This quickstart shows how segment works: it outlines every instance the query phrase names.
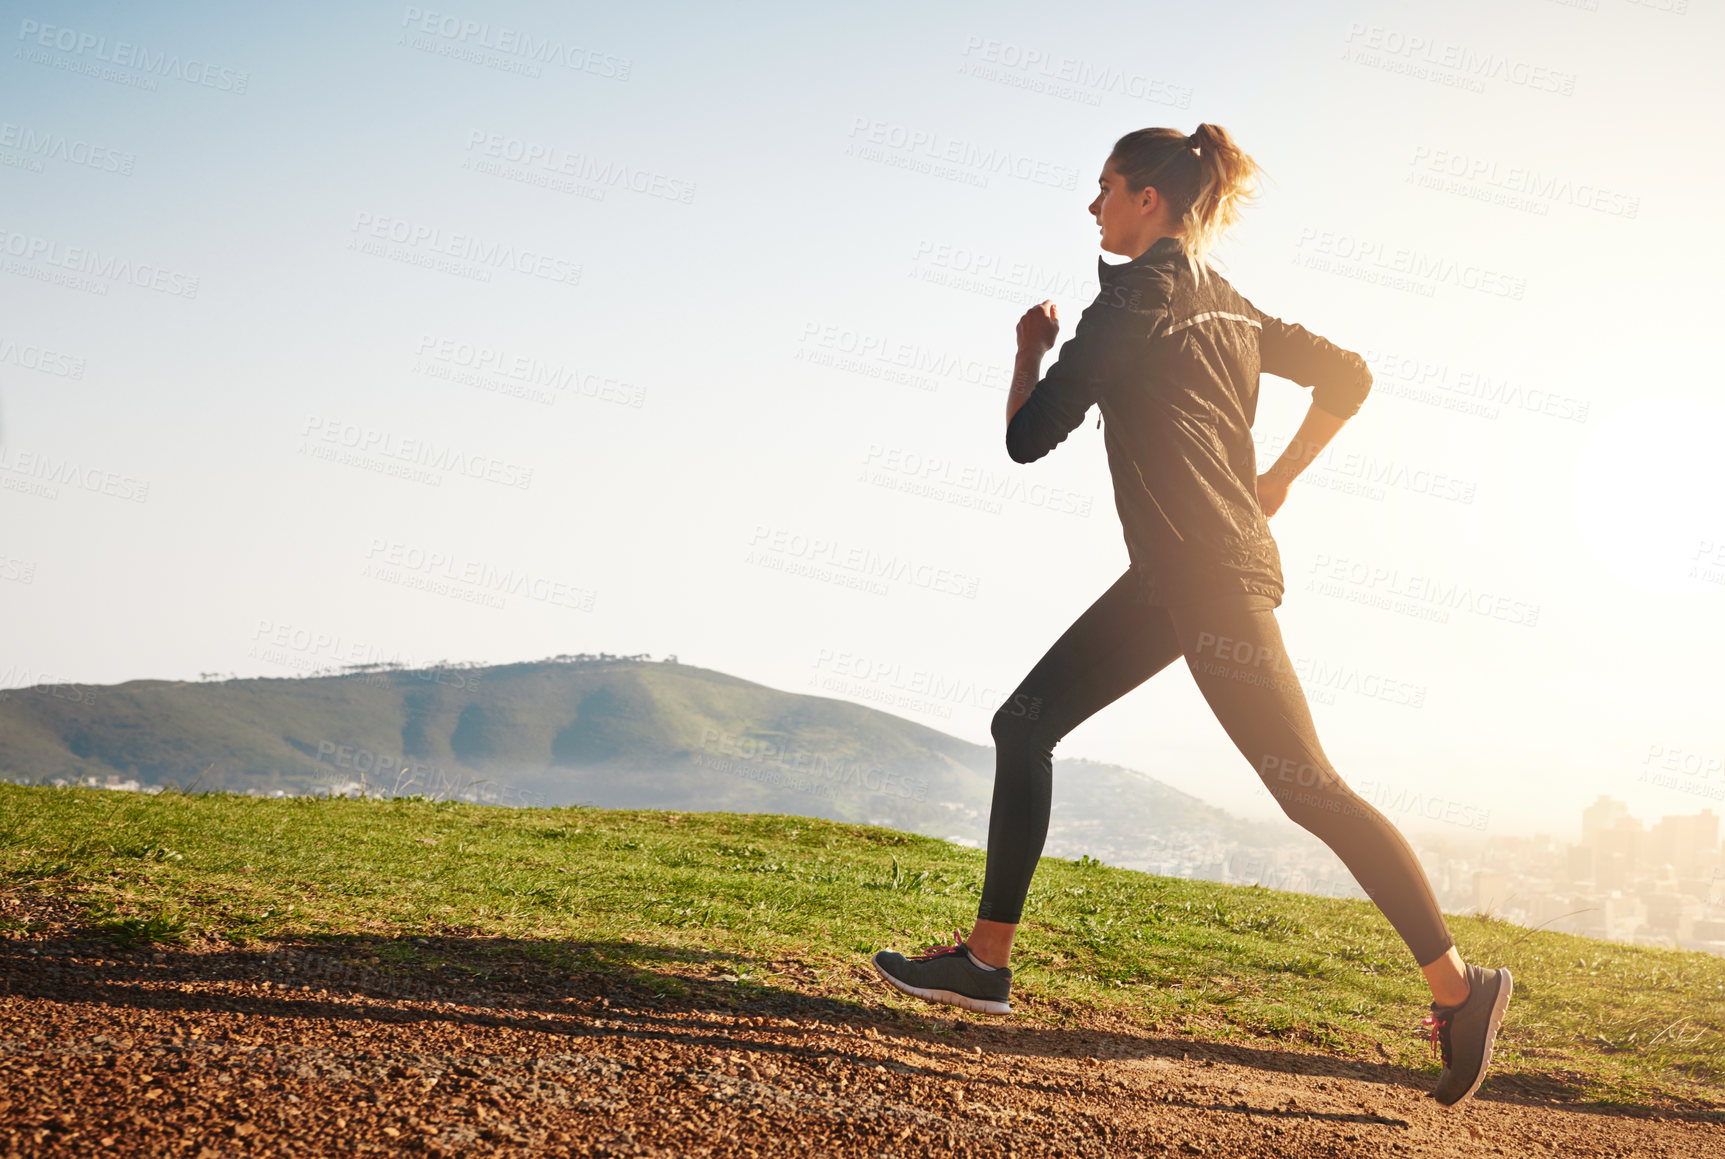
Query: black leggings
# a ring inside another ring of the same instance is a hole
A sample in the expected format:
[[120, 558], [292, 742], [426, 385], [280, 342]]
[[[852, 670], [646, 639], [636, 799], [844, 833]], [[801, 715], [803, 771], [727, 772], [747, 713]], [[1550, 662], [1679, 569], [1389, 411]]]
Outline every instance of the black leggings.
[[1453, 944], [1431, 887], [1412, 849], [1391, 822], [1341, 780], [1320, 747], [1303, 691], [1293, 671], [1268, 597], [1240, 593], [1175, 608], [1150, 605], [1130, 568], [1054, 644], [994, 715], [991, 730], [997, 746], [997, 765], [989, 826], [985, 878], [978, 914], [980, 919], [1017, 923], [1046, 837], [1050, 813], [1053, 746], [1079, 724], [1182, 656], [1218, 721], [1290, 818], [1325, 842], [1339, 857], [1424, 966], [1441, 958]]

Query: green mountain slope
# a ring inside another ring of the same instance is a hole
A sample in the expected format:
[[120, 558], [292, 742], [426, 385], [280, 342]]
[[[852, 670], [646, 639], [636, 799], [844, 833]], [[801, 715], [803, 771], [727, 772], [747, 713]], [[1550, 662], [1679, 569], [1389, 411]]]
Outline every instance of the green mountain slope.
[[[790, 813], [848, 821], [874, 821], [933, 835], [980, 841], [984, 834], [994, 771], [994, 751], [884, 711], [828, 697], [783, 691], [717, 671], [673, 662], [623, 659], [546, 661], [482, 668], [365, 671], [335, 676], [195, 682], [139, 681], [99, 688], [48, 686], [7, 692], [0, 701], [0, 776], [31, 781], [117, 778], [244, 792], [379, 792], [534, 804]], [[1057, 762], [1056, 821], [1064, 834], [1095, 833], [1098, 848], [1190, 832], [1247, 840], [1259, 829], [1134, 771], [1082, 760]]]

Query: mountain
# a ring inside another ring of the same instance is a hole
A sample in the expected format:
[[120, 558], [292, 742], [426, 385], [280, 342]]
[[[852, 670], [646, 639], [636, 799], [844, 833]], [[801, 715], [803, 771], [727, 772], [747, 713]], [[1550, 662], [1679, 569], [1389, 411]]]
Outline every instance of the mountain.
[[[0, 777], [28, 781], [122, 780], [270, 794], [371, 791], [533, 804], [783, 813], [876, 823], [974, 843], [984, 839], [994, 770], [994, 748], [963, 740], [884, 711], [835, 698], [783, 691], [707, 668], [635, 657], [581, 656], [489, 667], [358, 667], [333, 675], [192, 682], [139, 680], [111, 686], [45, 686], [0, 692]], [[1269, 827], [1247, 823], [1139, 772], [1097, 762], [1059, 760], [1049, 853], [1161, 847], [1171, 840], [1265, 841]]]

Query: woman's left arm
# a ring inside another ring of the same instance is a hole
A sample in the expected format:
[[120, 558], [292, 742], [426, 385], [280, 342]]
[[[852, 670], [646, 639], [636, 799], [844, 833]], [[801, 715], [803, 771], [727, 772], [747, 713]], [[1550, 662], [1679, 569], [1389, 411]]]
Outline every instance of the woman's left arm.
[[1088, 409], [1099, 400], [1120, 359], [1126, 314], [1101, 295], [1086, 309], [1045, 376], [1040, 373], [1042, 358], [1052, 346], [1058, 331], [1058, 317], [1051, 301], [1030, 308], [1018, 323], [1018, 350], [1007, 405], [1006, 448], [1014, 462], [1030, 463], [1047, 454], [1083, 422]]
[[1014, 415], [1028, 400], [1041, 377], [1041, 366], [1044, 355], [1051, 349], [1058, 334], [1059, 321], [1057, 308], [1052, 301], [1045, 301], [1028, 309], [1017, 324], [1017, 351], [1007, 405], [1006, 418], [1009, 426]]

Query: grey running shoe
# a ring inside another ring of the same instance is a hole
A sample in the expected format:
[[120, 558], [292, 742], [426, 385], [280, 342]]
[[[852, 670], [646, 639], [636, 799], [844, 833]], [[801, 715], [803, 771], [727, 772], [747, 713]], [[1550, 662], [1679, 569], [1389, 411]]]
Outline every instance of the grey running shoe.
[[894, 951], [879, 951], [872, 957], [872, 964], [881, 978], [903, 992], [931, 1002], [948, 1004], [983, 1013], [1006, 1014], [1011, 1012], [1010, 993], [1011, 971], [1005, 966], [988, 971], [973, 964], [961, 935], [954, 931], [955, 945], [932, 946], [925, 952], [908, 958]]
[[1494, 1041], [1512, 993], [1511, 975], [1507, 968], [1488, 971], [1469, 964], [1466, 968], [1470, 984], [1469, 998], [1458, 1006], [1442, 1007], [1433, 1002], [1431, 1015], [1424, 1020], [1430, 1028], [1434, 1053], [1440, 1049], [1444, 1068], [1430, 1096], [1445, 1106], [1450, 1106], [1473, 1094], [1483, 1080], [1491, 1060]]

